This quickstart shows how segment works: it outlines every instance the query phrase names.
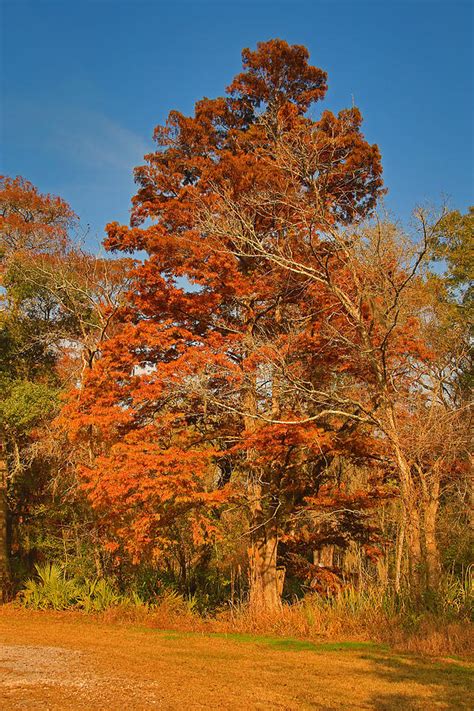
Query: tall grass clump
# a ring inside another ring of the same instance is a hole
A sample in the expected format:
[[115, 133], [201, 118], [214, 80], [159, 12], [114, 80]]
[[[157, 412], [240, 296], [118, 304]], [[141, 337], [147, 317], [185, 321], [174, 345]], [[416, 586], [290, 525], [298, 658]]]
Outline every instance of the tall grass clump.
[[359, 588], [348, 586], [329, 596], [313, 593], [292, 604], [283, 604], [279, 611], [260, 610], [243, 605], [234, 607], [217, 615], [215, 629], [229, 632], [294, 636], [314, 641], [329, 640], [339, 641], [346, 640], [369, 641], [389, 644], [402, 650], [432, 655], [449, 654], [466, 654], [473, 646], [471, 618], [472, 612], [472, 586], [465, 581], [461, 584], [450, 577], [444, 580], [436, 594], [429, 600], [414, 596], [407, 589], [399, 593], [378, 586]]

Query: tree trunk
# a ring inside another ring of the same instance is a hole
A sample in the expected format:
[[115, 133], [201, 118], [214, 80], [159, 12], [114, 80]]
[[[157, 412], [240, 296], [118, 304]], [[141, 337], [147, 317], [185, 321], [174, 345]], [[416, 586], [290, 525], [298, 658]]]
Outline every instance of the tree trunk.
[[250, 544], [248, 549], [250, 593], [249, 598], [251, 608], [271, 610], [279, 609], [281, 605], [281, 590], [283, 586], [280, 582], [281, 574], [277, 568], [278, 540], [278, 529], [274, 511], [269, 510], [263, 506], [263, 494], [261, 482], [261, 477], [257, 478], [255, 470], [250, 474], [251, 480], [249, 488], [250, 532]]
[[276, 533], [267, 530], [263, 527], [253, 535], [249, 551], [250, 583], [250, 606], [256, 610], [262, 609], [267, 611], [278, 610], [281, 606], [281, 592], [283, 580], [282, 569], [277, 569], [277, 560], [278, 538]]
[[427, 585], [429, 589], [434, 590], [438, 587], [441, 567], [436, 535], [436, 519], [438, 507], [438, 498], [436, 497], [427, 502], [424, 507], [424, 529], [425, 541], [426, 563], [426, 569]]
[[405, 540], [406, 514], [404, 507], [402, 505], [401, 510], [399, 527], [396, 544], [395, 566], [394, 581], [394, 587], [396, 592], [399, 593], [401, 586], [401, 577], [403, 556]]
[[419, 513], [415, 504], [413, 501], [408, 501], [406, 505], [407, 517], [406, 525], [407, 541], [407, 545], [409, 556], [409, 575], [412, 590], [418, 595], [424, 587], [423, 582], [423, 564], [422, 543], [420, 521]]
[[326, 567], [333, 568], [333, 564], [335, 545], [324, 545], [319, 549], [313, 552], [313, 563], [316, 565], [320, 565]]
[[7, 464], [5, 458], [4, 450], [0, 442], [0, 601], [5, 602], [9, 593], [11, 580], [10, 575], [10, 571], [8, 539], [8, 515], [7, 492]]
[[[247, 484], [250, 544], [248, 550], [250, 591], [249, 598], [251, 609], [279, 610], [281, 606], [281, 595], [284, 577], [284, 569], [277, 567], [278, 541], [278, 521], [276, 517], [276, 510], [269, 502], [270, 485], [267, 479], [268, 474], [256, 461], [255, 451], [249, 448], [246, 454]], [[253, 434], [261, 426], [256, 417], [258, 409], [257, 400], [257, 373], [248, 373], [242, 393], [242, 402], [244, 413], [243, 421], [246, 434]], [[254, 342], [253, 331], [255, 320], [253, 313], [253, 305], [249, 302], [249, 319], [246, 325], [246, 333], [244, 341], [247, 356], [254, 353], [256, 347]], [[277, 417], [279, 410], [279, 388], [278, 377], [274, 372], [272, 382], [272, 416]]]
[[398, 436], [392, 414], [392, 443], [394, 447], [394, 453], [398, 464], [402, 504], [405, 512], [405, 532], [407, 545], [410, 586], [417, 596], [423, 588], [423, 566], [422, 539], [417, 497], [417, 492], [410, 465], [406, 458], [398, 441]]

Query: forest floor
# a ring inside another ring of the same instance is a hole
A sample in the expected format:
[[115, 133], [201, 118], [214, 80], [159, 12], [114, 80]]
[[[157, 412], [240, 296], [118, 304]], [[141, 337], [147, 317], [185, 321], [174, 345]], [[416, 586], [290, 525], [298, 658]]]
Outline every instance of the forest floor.
[[368, 643], [342, 642], [316, 644], [283, 638], [174, 632], [159, 630], [137, 625], [107, 624], [93, 617], [71, 613], [31, 612], [0, 605], [0, 709], [99, 709], [125, 711], [140, 709], [289, 709], [356, 709], [395, 710], [474, 709], [473, 666], [467, 660], [430, 658], [399, 654], [382, 646]]

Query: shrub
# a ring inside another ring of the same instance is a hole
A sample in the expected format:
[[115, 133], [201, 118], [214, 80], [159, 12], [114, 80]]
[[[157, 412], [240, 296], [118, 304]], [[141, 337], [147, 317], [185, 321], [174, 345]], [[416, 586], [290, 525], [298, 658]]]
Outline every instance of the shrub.
[[80, 580], [76, 578], [68, 578], [62, 568], [54, 563], [48, 563], [42, 566], [36, 564], [37, 579], [29, 579], [19, 594], [20, 602], [26, 607], [34, 609], [52, 609], [56, 610], [79, 609], [89, 612], [100, 612], [123, 603], [139, 604], [138, 595], [133, 598], [125, 598], [118, 594], [112, 584], [103, 578]]
[[64, 574], [63, 570], [56, 564], [52, 563], [48, 563], [42, 566], [37, 564], [35, 567], [39, 580], [29, 579], [20, 593], [20, 600], [24, 606], [35, 609], [46, 609], [63, 610], [71, 607], [75, 605], [79, 592], [76, 581], [67, 579]]
[[122, 601], [122, 597], [116, 592], [111, 584], [106, 580], [102, 578], [92, 580], [86, 579], [78, 588], [78, 594], [76, 602], [76, 606], [86, 612], [101, 612], [115, 606], [119, 605]]

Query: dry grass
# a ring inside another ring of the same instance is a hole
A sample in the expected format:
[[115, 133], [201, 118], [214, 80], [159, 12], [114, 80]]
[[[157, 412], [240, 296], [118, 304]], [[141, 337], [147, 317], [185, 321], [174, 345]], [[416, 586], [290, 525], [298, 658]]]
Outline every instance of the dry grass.
[[392, 653], [380, 646], [360, 643], [315, 644], [280, 637], [172, 632], [144, 626], [151, 623], [150, 615], [142, 614], [142, 623], [127, 621], [123, 610], [119, 625], [106, 622], [104, 617], [66, 612], [36, 612], [4, 606], [0, 611], [0, 707], [11, 709], [46, 708], [53, 709], [184, 709], [374, 709], [380, 711], [384, 709], [469, 709], [474, 700], [467, 687], [470, 669], [466, 662], [438, 661]]
[[403, 631], [403, 629], [389, 628], [385, 633], [380, 635], [395, 649], [413, 653], [439, 657], [450, 655], [462, 656], [467, 658], [472, 657], [474, 648], [474, 638], [472, 625], [467, 622], [446, 622], [442, 623], [436, 618], [427, 618], [421, 622], [416, 632]]
[[172, 596], [152, 608], [129, 606], [111, 608], [102, 614], [101, 619], [107, 622], [140, 624], [146, 627], [187, 632], [269, 635], [291, 637], [315, 642], [328, 641], [368, 641], [387, 644], [398, 651], [409, 652], [431, 656], [468, 655], [474, 648], [473, 627], [468, 621], [454, 622], [439, 617], [425, 614], [407, 624], [407, 618], [401, 614], [384, 612], [382, 608], [368, 604], [351, 608], [345, 604], [322, 605], [310, 598], [293, 605], [283, 605], [279, 612], [256, 611], [244, 606], [232, 608], [218, 614], [214, 617], [203, 617], [194, 613], [184, 599]]
[[102, 613], [104, 620], [138, 622], [152, 628], [221, 633], [260, 634], [295, 637], [315, 641], [323, 639], [338, 640], [342, 639], [367, 640], [387, 643], [400, 650], [432, 655], [466, 654], [473, 646], [472, 626], [467, 621], [474, 604], [472, 572], [471, 567], [460, 579], [448, 573], [441, 581], [437, 593], [414, 599], [407, 590], [399, 596], [384, 588], [367, 586], [361, 588], [345, 587], [332, 596], [308, 595], [291, 605], [285, 604], [275, 612], [251, 609], [244, 605], [227, 607], [218, 614], [198, 615], [197, 611], [199, 604], [196, 598], [187, 599], [172, 589], [165, 590], [150, 604], [144, 603], [136, 593], [120, 594], [108, 580], [84, 581], [66, 578], [59, 565], [48, 564], [37, 567], [37, 579], [28, 581], [17, 599], [29, 609], [81, 610], [92, 613]]

